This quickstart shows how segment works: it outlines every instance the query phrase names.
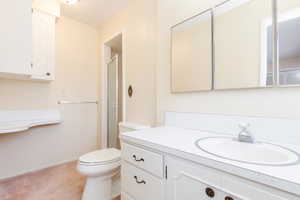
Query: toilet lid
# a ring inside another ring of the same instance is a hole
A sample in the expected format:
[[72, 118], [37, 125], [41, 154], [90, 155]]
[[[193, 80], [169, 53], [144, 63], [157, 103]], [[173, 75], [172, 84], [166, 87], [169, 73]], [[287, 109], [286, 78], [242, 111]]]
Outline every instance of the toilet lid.
[[79, 158], [79, 161], [83, 163], [93, 163], [102, 164], [109, 163], [113, 162], [118, 161], [121, 159], [121, 151], [113, 148], [109, 148], [111, 149], [104, 149], [95, 151], [84, 155]]

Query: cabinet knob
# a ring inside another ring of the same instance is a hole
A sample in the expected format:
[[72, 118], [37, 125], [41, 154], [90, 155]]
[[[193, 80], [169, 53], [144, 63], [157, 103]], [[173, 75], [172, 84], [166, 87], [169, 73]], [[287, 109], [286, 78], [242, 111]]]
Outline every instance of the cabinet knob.
[[52, 74], [48, 72], [47, 71], [46, 75], [49, 76]]
[[224, 200], [234, 200], [232, 197], [226, 196]]
[[210, 188], [206, 188], [205, 192], [206, 190], [206, 195], [211, 198], [212, 198], [216, 195], [215, 194], [214, 190]]

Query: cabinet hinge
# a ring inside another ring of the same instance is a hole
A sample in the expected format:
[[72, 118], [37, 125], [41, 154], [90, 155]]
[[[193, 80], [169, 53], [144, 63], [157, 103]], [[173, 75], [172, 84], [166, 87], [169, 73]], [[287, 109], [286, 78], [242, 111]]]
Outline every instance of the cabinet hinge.
[[168, 168], [166, 164], [165, 169], [165, 179], [168, 179]]

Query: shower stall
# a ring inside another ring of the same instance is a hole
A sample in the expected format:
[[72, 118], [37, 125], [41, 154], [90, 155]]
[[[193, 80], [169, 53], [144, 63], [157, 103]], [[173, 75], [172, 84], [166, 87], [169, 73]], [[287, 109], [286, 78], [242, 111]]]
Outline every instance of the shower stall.
[[107, 76], [108, 76], [107, 83], [108, 88], [107, 109], [108, 110], [107, 115], [107, 129], [108, 133], [107, 144], [108, 148], [120, 148], [119, 135], [118, 125], [121, 120], [122, 122], [122, 104], [121, 106], [122, 101], [121, 97], [122, 97], [120, 90], [121, 90], [121, 82], [120, 77], [121, 79], [120, 70], [121, 72], [120, 65], [120, 59], [118, 54], [115, 54], [111, 59], [107, 67], [108, 67]]

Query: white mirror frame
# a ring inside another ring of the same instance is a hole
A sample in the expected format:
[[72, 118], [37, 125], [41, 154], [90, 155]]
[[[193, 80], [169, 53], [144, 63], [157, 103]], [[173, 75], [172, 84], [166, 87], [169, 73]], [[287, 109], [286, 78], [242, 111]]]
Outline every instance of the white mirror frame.
[[[213, 10], [214, 9], [210, 8], [206, 10], [205, 10], [198, 14], [188, 18], [172, 26], [171, 25], [170, 32], [171, 39], [170, 42], [170, 90], [172, 94], [187, 93], [206, 92], [212, 91], [214, 87], [214, 75], [213, 77], [214, 71], [214, 61], [213, 36], [213, 26], [214, 28], [213, 21]], [[185, 23], [204, 14], [209, 13], [210, 11], [211, 17], [211, 25], [212, 43], [212, 62], [211, 85], [211, 89], [209, 90], [196, 90], [192, 91], [178, 92], [174, 91], [173, 86], [173, 65], [172, 60], [173, 56], [172, 52], [173, 44], [173, 29], [176, 27]]]

